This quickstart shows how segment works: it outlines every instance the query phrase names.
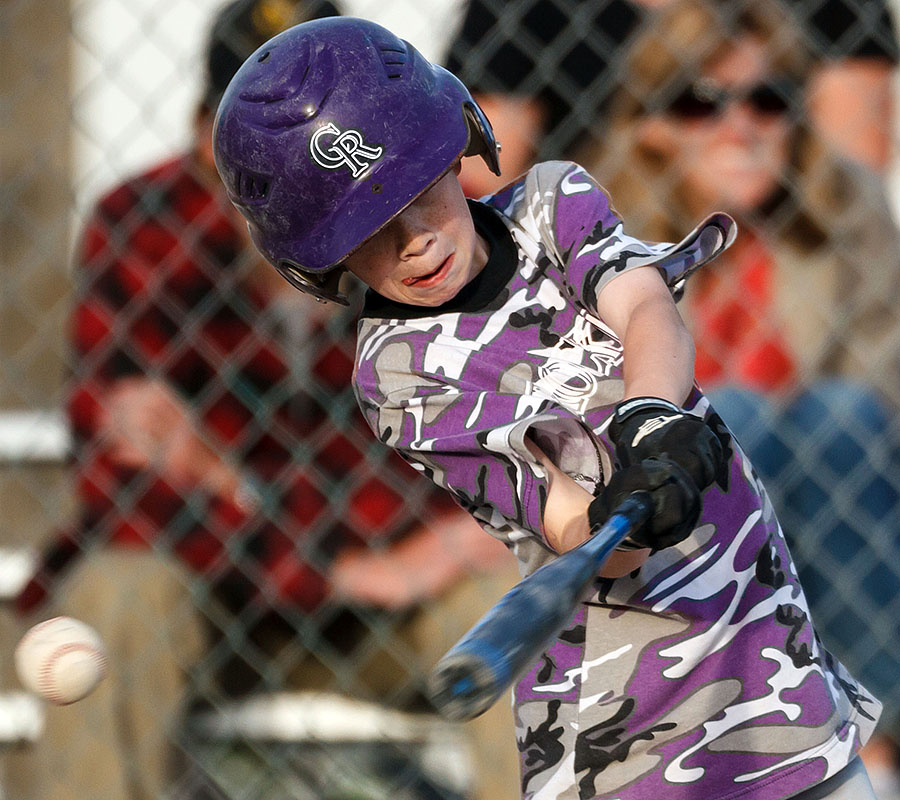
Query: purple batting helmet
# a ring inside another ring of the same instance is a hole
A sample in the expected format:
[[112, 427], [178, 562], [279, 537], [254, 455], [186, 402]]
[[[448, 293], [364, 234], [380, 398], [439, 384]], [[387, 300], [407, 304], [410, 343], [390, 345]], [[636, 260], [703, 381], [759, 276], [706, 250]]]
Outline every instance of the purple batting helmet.
[[448, 172], [461, 156], [480, 154], [495, 173], [499, 174], [498, 147], [488, 121], [463, 84], [454, 75], [426, 60], [412, 45], [371, 21], [344, 17], [304, 22], [274, 37], [250, 56], [231, 81], [219, 105], [213, 138], [216, 164], [232, 201], [247, 219], [254, 244], [292, 285], [321, 299], [346, 302], [338, 288], [342, 261]]

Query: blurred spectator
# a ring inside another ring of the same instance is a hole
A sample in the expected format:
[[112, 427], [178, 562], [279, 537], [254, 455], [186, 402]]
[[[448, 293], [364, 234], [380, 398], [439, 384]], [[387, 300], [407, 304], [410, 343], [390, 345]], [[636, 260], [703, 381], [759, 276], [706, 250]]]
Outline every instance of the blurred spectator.
[[486, 113], [502, 146], [500, 157], [502, 176], [498, 178], [474, 159], [464, 160], [461, 181], [468, 194], [478, 197], [495, 190], [526, 170], [537, 158], [552, 159], [565, 154], [595, 122], [595, 109], [602, 107], [617, 80], [616, 58], [623, 44], [640, 21], [644, 1], [650, 6], [654, 0], [527, 0], [470, 0], [459, 31], [448, 52], [447, 67], [464, 81]]
[[[672, 0], [469, 0], [460, 29], [450, 47], [446, 65], [468, 85], [489, 117], [501, 145], [501, 177], [494, 176], [482, 163], [464, 162], [461, 179], [468, 194], [481, 197], [513, 179], [535, 161], [567, 157], [584, 146], [584, 140], [592, 131], [601, 130], [609, 99], [623, 77], [622, 55], [650, 12], [678, 1]], [[828, 0], [812, 3], [801, 0], [784, 0], [804, 32], [808, 49], [817, 56], [816, 68], [810, 77], [811, 114], [834, 147], [849, 157], [883, 171], [888, 163], [893, 109], [891, 83], [899, 52], [891, 17], [883, 0]], [[740, 0], [707, 0], [727, 15], [739, 10]]]
[[[99, 202], [83, 233], [77, 263], [78, 292], [71, 325], [73, 374], [68, 410], [76, 442], [77, 525], [49, 545], [40, 571], [19, 598], [20, 611], [31, 614], [51, 592], [57, 609], [97, 626], [111, 653], [112, 673], [92, 697], [69, 709], [49, 709], [46, 734], [34, 748], [8, 757], [6, 787], [16, 800], [131, 800], [194, 795], [179, 783], [190, 771], [176, 764], [185, 707], [198, 699], [214, 706], [228, 694], [287, 688], [338, 690], [408, 710], [422, 710], [422, 683], [425, 672], [515, 577], [512, 557], [430, 484], [370, 436], [350, 389], [356, 317], [297, 294], [251, 247], [245, 225], [225, 195], [212, 161], [211, 136], [215, 108], [232, 75], [251, 52], [290, 22], [337, 13], [331, 3], [237, 0], [219, 11], [208, 46], [208, 84], [196, 117], [193, 149], [119, 185]], [[501, 706], [472, 727], [479, 797], [500, 798], [517, 784], [518, 759], [508, 737], [512, 712]]]
[[805, 0], [789, 0], [798, 15], [806, 25], [808, 44], [818, 57], [808, 83], [809, 114], [819, 133], [834, 150], [878, 172], [883, 172], [889, 167], [894, 131], [894, 77], [900, 56], [895, 22], [888, 4], [882, 0], [827, 0], [820, 2]]
[[900, 235], [891, 219], [880, 178], [865, 167], [838, 157], [803, 114], [804, 89], [818, 62], [780, 5], [756, 0], [737, 13], [733, 2], [726, 13], [693, 0], [681, 0], [658, 14], [628, 54], [629, 81], [613, 101], [598, 149], [584, 158], [616, 200], [617, 209], [651, 239], [667, 240], [689, 220], [718, 208], [737, 216], [742, 231], [735, 245], [709, 271], [701, 270], [690, 280], [682, 308], [695, 333], [697, 377], [770, 486], [815, 617], [829, 648], [885, 703], [881, 737], [863, 753], [873, 779], [896, 784], [894, 742], [900, 737], [900, 440], [897, 432], [900, 386]]

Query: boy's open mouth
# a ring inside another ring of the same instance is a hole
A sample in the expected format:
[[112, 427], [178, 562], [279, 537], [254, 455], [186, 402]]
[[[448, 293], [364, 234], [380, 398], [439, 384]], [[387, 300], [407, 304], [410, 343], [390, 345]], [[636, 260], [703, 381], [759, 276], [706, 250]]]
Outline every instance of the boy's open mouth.
[[451, 253], [448, 257], [441, 262], [435, 270], [422, 276], [403, 279], [402, 283], [407, 286], [414, 286], [427, 287], [440, 282], [446, 274], [452, 263], [455, 253]]

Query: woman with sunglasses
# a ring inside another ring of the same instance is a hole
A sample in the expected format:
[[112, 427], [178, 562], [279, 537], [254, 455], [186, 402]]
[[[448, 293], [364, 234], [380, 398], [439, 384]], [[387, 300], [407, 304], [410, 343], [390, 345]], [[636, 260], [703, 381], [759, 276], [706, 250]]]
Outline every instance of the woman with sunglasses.
[[899, 797], [895, 742], [900, 735], [900, 517], [900, 239], [878, 178], [861, 165], [838, 160], [807, 121], [802, 108], [816, 64], [801, 36], [775, 2], [707, 5], [695, 0], [682, 0], [660, 11], [633, 43], [624, 66], [623, 88], [612, 101], [609, 125], [580, 162], [591, 165], [616, 201], [617, 210], [648, 238], [666, 241], [689, 220], [717, 208], [736, 216], [741, 231], [735, 244], [711, 269], [696, 273], [680, 308], [695, 333], [697, 377], [771, 488], [817, 622], [829, 646], [885, 705], [880, 737], [863, 754], [874, 782], [895, 785], [880, 790], [879, 797]]

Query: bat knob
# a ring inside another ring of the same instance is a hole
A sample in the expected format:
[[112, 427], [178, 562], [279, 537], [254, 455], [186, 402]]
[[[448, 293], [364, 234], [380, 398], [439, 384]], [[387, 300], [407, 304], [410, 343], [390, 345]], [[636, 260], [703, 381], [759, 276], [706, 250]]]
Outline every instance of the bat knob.
[[472, 719], [486, 711], [496, 700], [503, 687], [501, 683], [498, 689], [497, 676], [487, 663], [470, 653], [465, 652], [455, 653], [451, 652], [440, 661], [430, 675], [428, 683], [428, 692], [431, 702], [441, 715], [453, 721], [464, 721]]

